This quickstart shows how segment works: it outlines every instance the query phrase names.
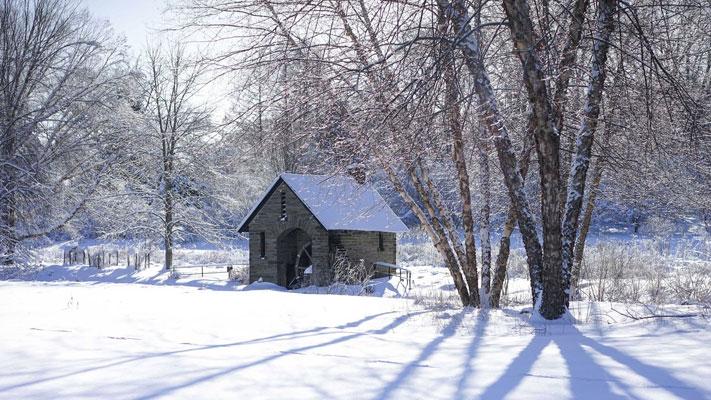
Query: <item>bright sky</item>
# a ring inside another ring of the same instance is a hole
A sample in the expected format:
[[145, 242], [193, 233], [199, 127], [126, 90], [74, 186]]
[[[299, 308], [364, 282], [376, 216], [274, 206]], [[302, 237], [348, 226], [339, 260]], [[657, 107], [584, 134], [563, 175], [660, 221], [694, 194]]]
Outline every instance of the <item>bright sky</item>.
[[146, 44], [146, 37], [152, 32], [163, 27], [164, 18], [161, 13], [166, 7], [166, 0], [82, 0], [95, 17], [102, 20], [108, 20], [117, 33], [126, 37], [128, 43], [132, 48], [135, 53], [139, 53]]
[[[128, 44], [131, 48], [131, 53], [136, 56], [140, 54], [146, 46], [148, 38], [160, 29], [168, 27], [168, 20], [164, 13], [168, 3], [166, 0], [81, 0], [93, 15], [100, 20], [108, 20], [117, 34], [125, 36]], [[213, 82], [200, 91], [199, 101], [208, 103], [215, 108], [215, 120], [221, 120], [228, 108], [230, 102], [226, 97], [228, 86], [223, 82]], [[153, 41], [160, 39], [153, 37]]]

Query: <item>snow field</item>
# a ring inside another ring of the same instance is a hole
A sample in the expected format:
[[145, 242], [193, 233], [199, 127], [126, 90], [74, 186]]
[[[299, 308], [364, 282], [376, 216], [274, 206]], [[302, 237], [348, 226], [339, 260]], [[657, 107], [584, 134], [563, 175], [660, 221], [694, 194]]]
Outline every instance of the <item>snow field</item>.
[[[399, 247], [401, 264], [412, 271], [414, 286], [406, 293], [396, 279], [378, 281], [366, 297], [362, 287], [335, 285], [324, 288], [309, 287], [291, 293], [267, 283], [247, 285], [226, 279], [227, 274], [181, 276], [177, 281], [157, 265], [140, 271], [118, 265], [101, 270], [92, 267], [55, 265], [63, 243], [38, 251], [37, 262], [50, 266], [21, 271], [15, 276], [33, 281], [0, 281], [0, 395], [0, 399], [155, 398], [353, 399], [566, 398], [711, 399], [711, 328], [704, 304], [651, 306], [603, 302], [574, 302], [570, 310], [576, 324], [533, 322], [519, 311], [529, 306], [530, 290], [525, 275], [525, 259], [513, 251], [503, 310], [462, 310], [447, 270], [439, 266], [433, 249], [416, 241], [403, 240]], [[647, 249], [601, 243], [593, 247], [591, 271], [607, 273], [590, 276], [588, 294], [605, 282], [605, 300], [630, 296], [617, 291], [636, 280], [645, 283], [660, 275], [668, 293], [673, 294], [674, 274], [689, 267], [705, 269], [708, 261], [685, 256], [656, 257]], [[200, 245], [177, 250], [176, 264], [239, 262], [247, 257], [243, 246], [224, 251]], [[635, 261], [602, 268], [610, 259]], [[632, 319], [653, 314], [686, 317]], [[658, 275], [643, 274], [644, 270], [657, 271]]]
[[[91, 282], [34, 282], [4, 281], [0, 285], [0, 365], [0, 398], [109, 398], [120, 399], [281, 398], [302, 399], [327, 398], [359, 399], [546, 398], [590, 398], [696, 399], [711, 398], [711, 364], [707, 351], [711, 338], [708, 321], [702, 317], [633, 321], [622, 317], [581, 324], [533, 324], [515, 310], [482, 312], [449, 308], [428, 308], [410, 299], [294, 293], [269, 290], [213, 290], [200, 287]], [[612, 315], [607, 305], [594, 303], [574, 305], [573, 314]], [[689, 307], [678, 306], [666, 312], [684, 313]]]

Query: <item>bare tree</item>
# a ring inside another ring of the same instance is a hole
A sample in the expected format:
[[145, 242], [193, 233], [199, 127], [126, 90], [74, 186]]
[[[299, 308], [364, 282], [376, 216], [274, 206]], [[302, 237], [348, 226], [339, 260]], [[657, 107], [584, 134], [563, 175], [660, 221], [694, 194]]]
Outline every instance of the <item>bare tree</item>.
[[124, 179], [128, 185], [126, 194], [137, 201], [129, 211], [130, 221], [122, 227], [124, 231], [141, 231], [148, 237], [158, 236], [163, 242], [165, 251], [165, 269], [171, 269], [173, 262], [173, 251], [176, 238], [201, 230], [202, 225], [210, 225], [210, 219], [218, 217], [216, 208], [210, 209], [216, 213], [208, 217], [205, 212], [210, 191], [204, 178], [213, 168], [207, 167], [214, 158], [209, 150], [219, 138], [210, 122], [210, 113], [207, 108], [196, 103], [196, 94], [203, 83], [200, 79], [205, 67], [187, 56], [185, 46], [173, 45], [168, 47], [156, 46], [148, 49], [139, 81], [143, 97], [136, 116], [137, 124], [131, 143], [135, 160], [124, 169]]
[[21, 241], [42, 236], [60, 229], [76, 215], [90, 199], [101, 179], [121, 153], [111, 135], [122, 129], [120, 122], [106, 124], [120, 113], [122, 105], [117, 95], [125, 72], [120, 51], [108, 30], [92, 21], [88, 13], [80, 9], [77, 2], [61, 0], [39, 0], [35, 1], [3, 0], [0, 5], [0, 134], [0, 258], [7, 264], [16, 259], [16, 247]]

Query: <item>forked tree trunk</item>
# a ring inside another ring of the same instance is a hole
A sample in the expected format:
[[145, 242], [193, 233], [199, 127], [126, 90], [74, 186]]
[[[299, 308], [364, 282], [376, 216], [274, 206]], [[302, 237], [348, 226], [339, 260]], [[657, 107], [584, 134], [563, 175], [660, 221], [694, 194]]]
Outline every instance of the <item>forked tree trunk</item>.
[[523, 72], [523, 81], [536, 122], [535, 127], [536, 150], [538, 159], [541, 193], [541, 210], [543, 245], [543, 271], [542, 276], [543, 294], [538, 311], [545, 319], [556, 319], [565, 313], [565, 295], [560, 280], [562, 274], [561, 227], [560, 220], [559, 193], [562, 188], [560, 180], [560, 139], [555, 128], [553, 112], [541, 61], [536, 49], [539, 42], [530, 15], [529, 4], [524, 0], [503, 0], [503, 4], [508, 20], [514, 46], [521, 61]]
[[[568, 99], [567, 95], [571, 76], [577, 60], [577, 53], [582, 36], [582, 32], [585, 14], [589, 0], [576, 0], [570, 16], [570, 21], [566, 43], [558, 67], [558, 76], [556, 80], [553, 101], [553, 114], [556, 130], [560, 135], [563, 130], [564, 114]], [[509, 210], [503, 230], [496, 262], [496, 273], [492, 290], [492, 306], [498, 307], [502, 288], [506, 273], [506, 268], [510, 252], [510, 237], [516, 225], [513, 210]], [[521, 157], [521, 165], [522, 175], [525, 179], [530, 155], [526, 154]], [[536, 124], [533, 112], [529, 116], [528, 129], [532, 134]], [[565, 196], [565, 190], [559, 190], [560, 202], [560, 211], [564, 210]], [[566, 161], [568, 153], [562, 152], [562, 165], [568, 165]], [[560, 179], [563, 184], [567, 181], [567, 173]]]

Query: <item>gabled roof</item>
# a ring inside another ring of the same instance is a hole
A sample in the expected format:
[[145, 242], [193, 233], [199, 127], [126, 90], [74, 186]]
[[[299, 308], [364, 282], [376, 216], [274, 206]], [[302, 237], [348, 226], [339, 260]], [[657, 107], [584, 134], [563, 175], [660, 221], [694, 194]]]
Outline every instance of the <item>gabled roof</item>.
[[380, 194], [366, 184], [358, 184], [353, 178], [345, 176], [312, 175], [298, 174], [281, 174], [270, 186], [262, 197], [247, 215], [238, 228], [239, 233], [246, 231], [250, 222], [281, 182], [285, 183], [296, 195], [326, 230], [349, 230], [391, 232], [408, 232], [407, 228], [387, 204]]

